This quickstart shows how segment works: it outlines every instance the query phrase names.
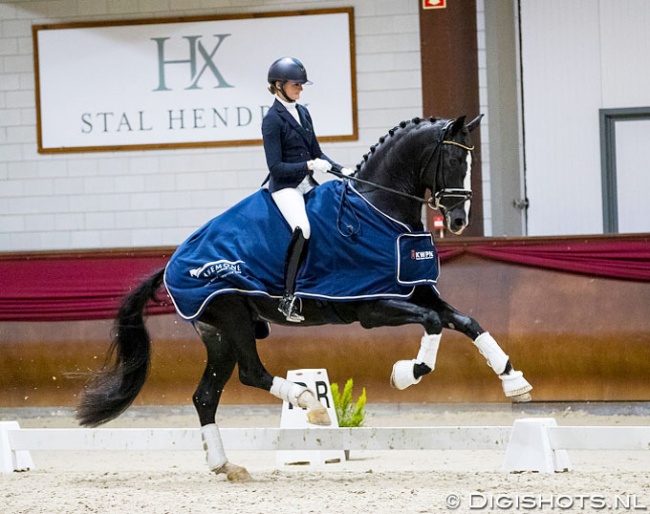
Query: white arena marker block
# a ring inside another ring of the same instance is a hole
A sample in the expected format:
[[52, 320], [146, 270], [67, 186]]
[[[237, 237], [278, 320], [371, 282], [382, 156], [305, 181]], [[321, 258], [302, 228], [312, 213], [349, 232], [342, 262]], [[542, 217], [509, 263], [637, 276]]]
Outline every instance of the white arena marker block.
[[27, 451], [21, 450], [15, 451], [12, 449], [9, 432], [20, 429], [19, 423], [15, 421], [9, 421], [5, 422], [0, 422], [0, 473], [11, 473], [15, 471], [25, 471], [35, 468], [30, 453]]
[[[338, 421], [332, 397], [329, 379], [326, 369], [303, 369], [301, 370], [288, 370], [287, 375], [287, 380], [303, 385], [315, 393], [316, 397], [326, 408], [332, 422], [332, 427], [338, 427]], [[276, 455], [276, 461], [278, 465], [295, 464], [323, 464], [344, 462], [345, 454], [343, 449], [337, 450], [302, 450], [278, 451]], [[322, 430], [330, 427], [321, 427], [311, 424], [307, 420], [306, 411], [294, 406], [287, 402], [283, 402], [281, 418], [281, 428], [307, 428], [315, 430]]]
[[508, 472], [518, 472], [529, 471], [545, 473], [563, 472], [571, 469], [570, 461], [566, 450], [554, 449], [551, 444], [546, 427], [557, 427], [557, 422], [552, 418], [527, 418], [515, 420], [507, 447], [502, 470]]

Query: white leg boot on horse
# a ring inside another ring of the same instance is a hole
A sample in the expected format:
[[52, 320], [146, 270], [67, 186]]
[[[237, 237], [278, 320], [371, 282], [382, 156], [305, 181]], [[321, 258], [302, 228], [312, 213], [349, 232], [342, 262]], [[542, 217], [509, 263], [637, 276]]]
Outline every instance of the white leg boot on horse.
[[524, 377], [522, 372], [514, 370], [509, 362], [509, 358], [503, 351], [493, 337], [487, 332], [483, 332], [473, 341], [478, 350], [486, 359], [488, 364], [497, 374], [502, 381], [502, 384], [505, 395], [514, 402], [526, 402], [532, 399], [529, 393], [533, 388]]
[[246, 469], [228, 462], [223, 445], [219, 430], [216, 424], [210, 424], [201, 427], [201, 435], [203, 443], [203, 447], [206, 453], [206, 459], [209, 469], [216, 474], [225, 474], [228, 480], [234, 482], [246, 482], [252, 479], [250, 475]]
[[331, 426], [331, 420], [327, 410], [312, 391], [305, 387], [292, 382], [280, 377], [274, 377], [270, 393], [280, 399], [300, 408], [307, 409], [307, 418], [310, 423], [321, 426]]
[[425, 373], [428, 373], [434, 370], [441, 338], [441, 334], [427, 334], [425, 333], [421, 340], [421, 345], [416, 359], [406, 360], [400, 360], [394, 364], [390, 380], [391, 386], [399, 390], [403, 390], [410, 386], [418, 383], [422, 380], [423, 373], [416, 378], [416, 366], [423, 364], [430, 369]]

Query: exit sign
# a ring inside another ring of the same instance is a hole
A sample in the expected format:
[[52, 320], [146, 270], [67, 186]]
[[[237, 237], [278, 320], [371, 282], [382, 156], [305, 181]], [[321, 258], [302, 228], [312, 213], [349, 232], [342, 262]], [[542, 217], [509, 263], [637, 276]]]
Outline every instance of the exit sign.
[[423, 9], [437, 9], [446, 8], [447, 6], [447, 0], [423, 0]]

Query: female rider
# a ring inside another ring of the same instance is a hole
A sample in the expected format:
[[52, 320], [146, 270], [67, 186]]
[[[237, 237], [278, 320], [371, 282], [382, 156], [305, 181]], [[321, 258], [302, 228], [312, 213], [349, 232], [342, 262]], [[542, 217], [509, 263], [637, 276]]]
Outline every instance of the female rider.
[[319, 184], [313, 178], [313, 171], [325, 173], [331, 170], [333, 165], [345, 175], [351, 175], [353, 171], [336, 164], [322, 152], [314, 131], [311, 117], [306, 107], [296, 103], [305, 84], [312, 84], [308, 81], [305, 67], [298, 59], [291, 57], [284, 57], [275, 61], [270, 67], [268, 73], [269, 90], [276, 98], [263, 120], [262, 127], [263, 141], [267, 164], [269, 169], [268, 186], [273, 199], [292, 231], [292, 235], [285, 258], [284, 283], [284, 294], [279, 305], [279, 309], [288, 321], [297, 323], [305, 320], [296, 304], [295, 289], [296, 278], [310, 234], [310, 224], [306, 213], [304, 195]]

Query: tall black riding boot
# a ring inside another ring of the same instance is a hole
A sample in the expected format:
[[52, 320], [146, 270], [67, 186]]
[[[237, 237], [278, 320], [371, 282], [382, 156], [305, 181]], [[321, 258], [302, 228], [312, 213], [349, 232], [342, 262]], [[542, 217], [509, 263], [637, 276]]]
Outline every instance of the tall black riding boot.
[[297, 275], [302, 259], [305, 247], [306, 239], [303, 235], [302, 229], [298, 227], [294, 231], [286, 253], [285, 262], [285, 289], [283, 297], [280, 302], [278, 309], [285, 316], [288, 321], [298, 323], [305, 320], [301, 314], [300, 316], [297, 299], [294, 295]]

